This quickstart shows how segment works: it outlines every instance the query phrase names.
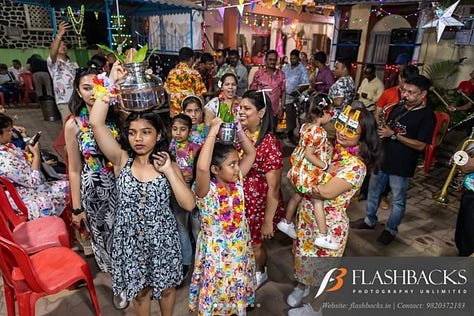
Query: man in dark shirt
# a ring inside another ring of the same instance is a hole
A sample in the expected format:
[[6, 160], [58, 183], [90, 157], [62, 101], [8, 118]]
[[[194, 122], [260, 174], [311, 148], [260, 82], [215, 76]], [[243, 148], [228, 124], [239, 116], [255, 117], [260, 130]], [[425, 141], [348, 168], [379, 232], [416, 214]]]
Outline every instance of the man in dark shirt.
[[417, 75], [407, 79], [400, 95], [407, 101], [405, 105], [397, 105], [391, 111], [387, 121], [387, 126], [379, 128], [379, 135], [383, 141], [383, 160], [380, 170], [371, 176], [366, 207], [366, 217], [351, 223], [351, 227], [357, 229], [373, 229], [379, 220], [376, 215], [381, 196], [388, 181], [393, 192], [392, 207], [385, 229], [377, 240], [386, 245], [393, 241], [398, 231], [398, 227], [405, 213], [407, 192], [410, 178], [414, 175], [420, 153], [424, 151], [426, 146], [431, 140], [436, 121], [434, 113], [423, 101], [430, 86], [430, 80], [423, 76]]
[[35, 92], [37, 97], [46, 96], [43, 92], [43, 86], [45, 89], [46, 95], [53, 96], [51, 78], [49, 74], [47, 66], [47, 62], [38, 54], [33, 54], [27, 61], [27, 68], [33, 75], [33, 79], [35, 87]]

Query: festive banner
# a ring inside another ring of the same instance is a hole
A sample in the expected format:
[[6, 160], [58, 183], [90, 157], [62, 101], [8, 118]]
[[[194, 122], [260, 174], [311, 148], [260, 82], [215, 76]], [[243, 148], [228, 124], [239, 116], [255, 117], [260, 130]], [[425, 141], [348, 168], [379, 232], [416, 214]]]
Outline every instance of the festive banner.
[[222, 19], [224, 19], [225, 7], [219, 7], [218, 10], [220, 15]]
[[237, 5], [237, 6], [240, 16], [243, 16], [244, 6], [242, 3], [241, 5]]
[[252, 2], [250, 6], [251, 13], [252, 12], [253, 12], [255, 8], [256, 4], [256, 2]]

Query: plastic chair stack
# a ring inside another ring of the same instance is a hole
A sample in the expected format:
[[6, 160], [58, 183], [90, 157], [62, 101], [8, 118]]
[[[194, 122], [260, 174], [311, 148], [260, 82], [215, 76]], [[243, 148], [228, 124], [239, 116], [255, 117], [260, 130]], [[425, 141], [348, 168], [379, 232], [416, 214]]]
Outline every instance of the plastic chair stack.
[[[69, 237], [67, 228], [63, 220], [59, 217], [49, 216], [28, 221], [28, 211], [12, 182], [3, 176], [0, 176], [0, 212], [7, 222], [7, 227], [3, 227], [1, 236], [9, 239], [23, 247], [27, 253], [32, 253], [54, 246], [59, 246], [70, 247]], [[19, 212], [13, 208], [6, 194], [7, 190], [15, 203]]]
[[15, 316], [15, 296], [18, 302], [19, 316], [35, 316], [35, 305], [38, 299], [44, 296], [55, 294], [72, 287], [79, 281], [85, 281], [90, 295], [95, 315], [101, 315], [99, 305], [90, 270], [87, 264], [79, 255], [69, 248], [63, 247], [53, 247], [45, 249], [29, 256], [24, 249], [17, 244], [3, 237], [0, 237], [0, 265], [4, 281], [5, 297], [8, 316]]
[[450, 117], [448, 113], [435, 111], [436, 119], [436, 123], [432, 138], [431, 144], [427, 144], [425, 150], [424, 173], [428, 173], [430, 168], [433, 163], [434, 165], [434, 159], [437, 147], [439, 147], [442, 142], [447, 131], [447, 129], [450, 123]]

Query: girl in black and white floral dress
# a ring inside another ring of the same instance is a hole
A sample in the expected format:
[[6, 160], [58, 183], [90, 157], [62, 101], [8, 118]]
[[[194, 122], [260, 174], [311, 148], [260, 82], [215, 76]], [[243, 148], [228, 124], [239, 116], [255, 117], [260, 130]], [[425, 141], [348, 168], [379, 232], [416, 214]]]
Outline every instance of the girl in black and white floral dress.
[[176, 163], [172, 162], [166, 150], [166, 137], [163, 125], [158, 115], [152, 112], [132, 113], [125, 121], [121, 135], [122, 148], [105, 124], [106, 115], [108, 108], [108, 97], [96, 100], [91, 110], [90, 121], [95, 138], [101, 150], [112, 163], [116, 177], [119, 200], [114, 230], [112, 261], [113, 269], [113, 289], [115, 294], [125, 291], [128, 300], [133, 300], [136, 313], [140, 315], [151, 315], [151, 299], [159, 299], [161, 315], [171, 316], [175, 299], [175, 287], [181, 283], [183, 277], [181, 252], [177, 224], [169, 205], [169, 200], [172, 190], [179, 205], [187, 211], [192, 211], [196, 205], [194, 195], [184, 180]]

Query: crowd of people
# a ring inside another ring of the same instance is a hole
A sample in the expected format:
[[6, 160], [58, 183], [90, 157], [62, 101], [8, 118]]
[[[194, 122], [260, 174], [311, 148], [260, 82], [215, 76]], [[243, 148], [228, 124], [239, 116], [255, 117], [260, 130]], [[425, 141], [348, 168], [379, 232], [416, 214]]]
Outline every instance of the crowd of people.
[[[294, 239], [294, 275], [298, 284], [288, 297], [289, 315], [320, 315], [320, 303], [300, 305], [322, 276], [315, 274], [314, 257], [342, 257], [347, 244], [349, 229], [373, 229], [378, 224], [377, 211], [384, 192], [392, 192], [390, 217], [377, 241], [387, 246], [394, 240], [406, 210], [407, 190], [419, 157], [431, 140], [436, 121], [434, 113], [425, 102], [431, 83], [412, 66], [401, 68], [397, 86], [385, 90], [372, 65], [364, 66], [362, 85], [357, 89], [351, 74], [351, 61], [336, 59], [333, 72], [328, 67], [324, 52], [315, 53], [304, 65], [299, 50], [291, 50], [289, 63], [278, 69], [278, 52], [269, 49], [264, 56], [264, 65], [250, 78], [237, 50], [218, 50], [215, 55], [203, 53], [198, 61], [192, 48], [184, 47], [179, 50], [179, 63], [168, 74], [164, 86], [167, 93], [171, 123], [166, 127], [157, 112], [131, 112], [123, 119], [111, 105], [114, 95], [93, 95], [97, 76], [105, 73], [114, 82], [124, 71], [110, 71], [107, 57], [95, 55], [83, 69], [67, 58], [67, 48], [62, 37], [70, 26], [61, 21], [46, 62], [52, 81], [56, 102], [64, 122], [68, 180], [47, 181], [42, 174], [39, 142], [23, 150], [12, 145], [13, 121], [7, 116], [0, 113], [0, 173], [14, 182], [28, 207], [32, 218], [62, 214], [68, 191], [78, 243], [93, 255], [100, 270], [111, 274], [115, 307], [122, 310], [132, 301], [137, 315], [150, 315], [151, 300], [159, 300], [161, 315], [171, 315], [175, 301], [175, 289], [191, 274], [189, 309], [201, 315], [243, 315], [254, 306], [256, 290], [268, 279], [266, 243], [279, 229]], [[351, 200], [359, 192], [359, 198], [367, 199], [366, 217], [350, 223], [346, 212]], [[456, 234], [460, 255], [468, 255], [474, 252], [473, 233], [462, 229], [463, 219]], [[474, 183], [469, 178], [461, 207], [465, 218], [472, 219]], [[233, 124], [236, 136], [234, 143], [224, 143], [220, 138], [220, 127], [224, 123], [223, 108]], [[294, 103], [301, 93], [311, 94], [304, 124], [300, 125]], [[292, 166], [287, 174], [283, 174], [283, 156], [282, 137], [297, 145], [291, 157]], [[282, 177], [287, 177], [295, 191], [285, 211], [281, 189]], [[276, 134], [276, 124], [286, 110], [287, 128], [282, 136]], [[474, 174], [474, 159], [470, 158], [461, 171]], [[121, 65], [115, 61], [113, 68], [121, 70]], [[37, 78], [45, 70], [36, 68]]]

